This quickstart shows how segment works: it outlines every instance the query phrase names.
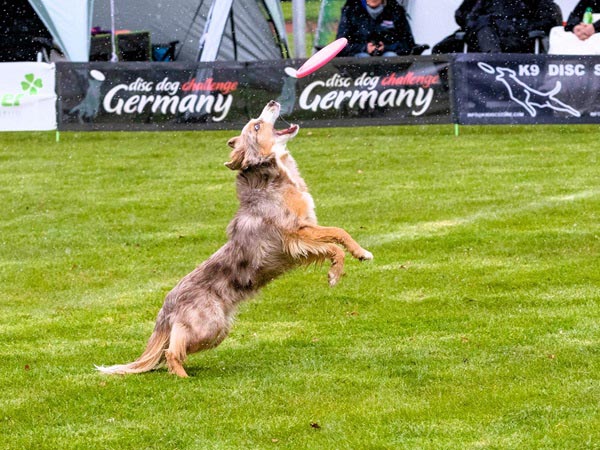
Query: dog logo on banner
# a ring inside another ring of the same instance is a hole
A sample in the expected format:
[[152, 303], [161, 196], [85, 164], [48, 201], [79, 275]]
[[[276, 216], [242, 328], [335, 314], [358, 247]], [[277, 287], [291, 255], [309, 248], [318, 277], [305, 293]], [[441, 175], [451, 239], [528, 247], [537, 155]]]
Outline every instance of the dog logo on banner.
[[106, 78], [104, 74], [97, 70], [94, 69], [89, 71], [88, 86], [85, 96], [81, 102], [70, 110], [68, 114], [76, 114], [79, 121], [81, 123], [95, 119], [99, 112], [101, 100], [101, 86]]
[[557, 99], [556, 96], [561, 90], [561, 82], [557, 81], [555, 86], [551, 91], [543, 92], [534, 89], [518, 79], [515, 71], [505, 67], [493, 67], [488, 64], [480, 61], [477, 66], [483, 71], [489, 74], [496, 74], [495, 80], [504, 84], [509, 94], [511, 99], [520, 105], [533, 117], [537, 116], [537, 108], [548, 108], [557, 111], [565, 112], [576, 117], [581, 117], [580, 112]]

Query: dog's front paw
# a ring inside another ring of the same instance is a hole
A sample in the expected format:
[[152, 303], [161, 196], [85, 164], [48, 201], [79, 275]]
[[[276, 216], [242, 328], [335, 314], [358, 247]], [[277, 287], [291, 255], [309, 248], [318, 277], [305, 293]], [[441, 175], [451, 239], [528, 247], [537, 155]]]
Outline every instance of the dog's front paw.
[[364, 249], [363, 248], [363, 253], [358, 258], [360, 261], [371, 260], [373, 259], [373, 254], [370, 252]]

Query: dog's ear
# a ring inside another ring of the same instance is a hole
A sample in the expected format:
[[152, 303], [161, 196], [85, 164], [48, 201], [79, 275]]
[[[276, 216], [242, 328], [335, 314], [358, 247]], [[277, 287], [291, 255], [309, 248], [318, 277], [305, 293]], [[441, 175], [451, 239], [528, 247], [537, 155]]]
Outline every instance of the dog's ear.
[[231, 170], [239, 170], [242, 166], [243, 161], [244, 157], [244, 152], [239, 146], [236, 150], [236, 147], [240, 140], [240, 136], [237, 136], [230, 139], [226, 144], [234, 150], [230, 154], [230, 161], [226, 162], [225, 165], [227, 167]]
[[230, 161], [226, 162], [225, 166], [232, 170], [246, 170], [250, 167], [261, 165], [275, 161], [275, 154], [262, 155], [256, 143], [248, 139], [243, 139], [243, 136], [238, 136], [229, 140], [227, 144], [233, 148], [230, 154]]
[[228, 140], [227, 145], [232, 148], [236, 148], [235, 147], [237, 143], [240, 138], [239, 135]]
[[257, 152], [245, 151], [241, 149], [235, 149], [231, 152], [230, 161], [226, 162], [225, 166], [232, 170], [247, 170], [248, 168], [272, 163], [276, 161], [276, 154], [262, 155], [255, 153]]
[[260, 164], [261, 160], [252, 149], [248, 149], [241, 145], [234, 148], [230, 154], [230, 160], [224, 164], [231, 170], [246, 170], [248, 167], [253, 166]]
[[234, 148], [230, 155], [230, 159], [229, 161], [225, 163], [225, 166], [231, 170], [240, 170], [242, 167], [244, 160], [244, 152], [240, 149], [236, 149]]

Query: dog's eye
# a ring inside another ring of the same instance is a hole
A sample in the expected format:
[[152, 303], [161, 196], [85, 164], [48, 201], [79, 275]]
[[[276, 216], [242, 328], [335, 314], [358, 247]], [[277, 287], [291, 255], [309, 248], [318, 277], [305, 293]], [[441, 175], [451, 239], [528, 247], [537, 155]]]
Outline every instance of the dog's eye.
[[260, 128], [260, 123], [259, 125], [258, 123], [254, 125], [254, 127], [255, 131], [256, 131], [258, 132]]

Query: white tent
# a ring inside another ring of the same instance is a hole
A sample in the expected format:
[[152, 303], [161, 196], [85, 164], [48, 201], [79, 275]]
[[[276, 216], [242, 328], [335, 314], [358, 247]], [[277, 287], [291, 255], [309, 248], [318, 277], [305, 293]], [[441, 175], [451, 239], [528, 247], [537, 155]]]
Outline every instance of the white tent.
[[282, 10], [278, 0], [163, 0], [159, 2], [143, 0], [28, 0], [52, 35], [56, 43], [69, 61], [89, 61], [91, 27], [96, 26], [111, 31], [114, 18], [115, 28], [136, 31], [149, 31], [152, 43], [166, 43], [179, 40], [178, 59], [184, 61], [236, 60], [241, 61], [287, 58], [288, 46]]
[[[147, 0], [114, 0], [115, 6], [114, 17], [116, 30], [123, 29], [150, 32], [151, 43], [162, 44], [174, 41], [180, 41], [177, 48], [178, 60], [189, 61], [235, 60], [240, 61], [279, 59], [287, 56], [287, 41], [282, 10], [278, 0], [162, 0], [158, 2], [151, 2]], [[108, 0], [96, 0], [94, 5], [93, 26], [110, 29], [111, 10]]]
[[68, 60], [73, 61], [88, 61], [89, 53], [92, 4], [94, 0], [29, 0], [29, 2], [49, 30], [57, 44], [64, 53]]

